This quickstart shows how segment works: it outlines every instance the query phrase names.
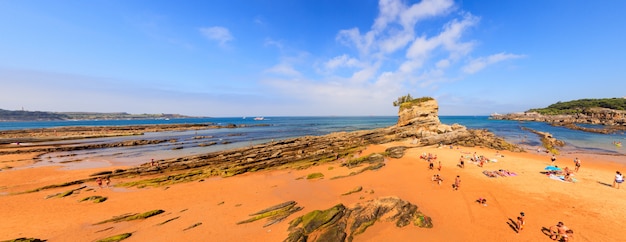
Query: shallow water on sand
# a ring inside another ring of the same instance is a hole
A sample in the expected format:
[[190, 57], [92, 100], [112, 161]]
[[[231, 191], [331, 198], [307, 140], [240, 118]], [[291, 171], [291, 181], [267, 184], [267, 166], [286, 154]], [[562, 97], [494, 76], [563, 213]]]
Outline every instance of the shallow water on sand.
[[[47, 153], [37, 165], [60, 165], [66, 167], [92, 168], [113, 165], [125, 165], [132, 166], [148, 162], [152, 159], [159, 160], [180, 157], [248, 146], [283, 139], [311, 135], [324, 135], [332, 132], [349, 131], [380, 128], [392, 126], [398, 121], [396, 116], [366, 116], [362, 117], [269, 117], [257, 122], [252, 119], [232, 118], [177, 119], [167, 120], [129, 120], [83, 121], [25, 122], [0, 122], [0, 130], [68, 126], [91, 126], [184, 123], [210, 123], [223, 125], [230, 124], [240, 125], [245, 124], [264, 124], [268, 126], [258, 126], [187, 131], [175, 131], [148, 133], [138, 136], [132, 136], [86, 139], [78, 142], [92, 144], [118, 142], [130, 140], [169, 140], [160, 144], [79, 151]], [[542, 145], [537, 135], [522, 129], [524, 127], [550, 133], [556, 138], [567, 143], [562, 151], [572, 153], [581, 152], [614, 156], [617, 160], [626, 163], [626, 148], [614, 146], [613, 141], [626, 141], [626, 137], [624, 133], [610, 135], [590, 133], [551, 126], [545, 123], [498, 120], [492, 120], [485, 116], [441, 116], [440, 121], [445, 124], [457, 123], [472, 129], [487, 129], [510, 142], [522, 145], [530, 150], [534, 150]], [[46, 144], [76, 144], [78, 141], [62, 141], [46, 142]]]

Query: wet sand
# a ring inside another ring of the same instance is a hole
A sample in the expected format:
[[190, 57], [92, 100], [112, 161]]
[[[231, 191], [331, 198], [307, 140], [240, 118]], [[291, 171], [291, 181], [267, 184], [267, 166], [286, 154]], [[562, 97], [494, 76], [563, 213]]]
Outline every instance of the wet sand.
[[[80, 193], [61, 198], [46, 199], [46, 196], [66, 191], [80, 185], [17, 195], [8, 194], [84, 178], [104, 169], [100, 168], [65, 170], [54, 167], [41, 167], [22, 169], [3, 169], [0, 173], [0, 211], [3, 221], [0, 225], [0, 241], [22, 237], [32, 237], [54, 241], [92, 241], [127, 232], [133, 233], [126, 241], [283, 241], [287, 236], [288, 222], [310, 211], [329, 208], [339, 203], [351, 206], [359, 202], [386, 196], [395, 196], [417, 205], [424, 214], [432, 217], [434, 227], [430, 229], [407, 226], [399, 229], [393, 224], [380, 221], [355, 238], [356, 241], [552, 241], [541, 230], [561, 221], [575, 231], [573, 241], [617, 241], [621, 239], [623, 228], [621, 222], [626, 215], [626, 187], [616, 189], [611, 186], [616, 169], [626, 173], [626, 165], [617, 163], [598, 155], [575, 154], [582, 159], [582, 167], [574, 177], [579, 181], [575, 183], [556, 181], [540, 173], [550, 162], [550, 154], [532, 152], [522, 153], [498, 152], [505, 157], [496, 157], [496, 150], [460, 147], [456, 149], [429, 147], [415, 147], [407, 150], [405, 157], [398, 159], [388, 158], [383, 168], [340, 179], [329, 179], [335, 176], [346, 175], [353, 171], [340, 165], [340, 161], [312, 167], [304, 170], [277, 170], [254, 172], [227, 178], [216, 178], [155, 188], [98, 188], [95, 183], [89, 183]], [[293, 200], [305, 209], [292, 215], [282, 222], [263, 228], [263, 220], [236, 226], [237, 221], [248, 219], [249, 214], [289, 200]], [[123, 214], [145, 212], [161, 208], [164, 213], [143, 220], [93, 225], [98, 222]], [[7, 166], [18, 167], [28, 165], [34, 154], [0, 155], [0, 168]], [[456, 166], [461, 155], [470, 155], [474, 153], [498, 160], [481, 168], [467, 160], [465, 169]], [[441, 171], [429, 170], [427, 162], [418, 158], [421, 153], [435, 153], [443, 166]], [[368, 146], [362, 155], [383, 151], [389, 147], [400, 145], [411, 146], [407, 141], [387, 144]], [[518, 234], [510, 224], [522, 210], [526, 215], [526, 228]], [[489, 178], [481, 171], [503, 169], [516, 172], [518, 176]], [[573, 156], [557, 156], [556, 165], [573, 168]], [[102, 203], [78, 202], [82, 198], [95, 195], [105, 196], [109, 199]], [[325, 178], [312, 180], [298, 179], [314, 172], [322, 172]], [[458, 174], [462, 181], [459, 191], [452, 191], [451, 184]], [[439, 172], [444, 178], [442, 186], [432, 182], [431, 176]], [[340, 195], [362, 185], [363, 191], [345, 196]], [[474, 201], [480, 197], [487, 199], [487, 206], [480, 205]], [[112, 186], [123, 181], [113, 180]]]

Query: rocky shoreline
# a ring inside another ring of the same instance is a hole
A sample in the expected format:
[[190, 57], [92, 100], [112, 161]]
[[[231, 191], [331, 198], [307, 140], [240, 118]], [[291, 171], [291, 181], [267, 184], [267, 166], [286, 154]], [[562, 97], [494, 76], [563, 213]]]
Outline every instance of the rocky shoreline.
[[167, 124], [145, 125], [115, 126], [76, 126], [49, 128], [28, 129], [16, 130], [6, 130], [0, 131], [0, 144], [35, 142], [92, 138], [141, 135], [148, 132], [180, 131], [187, 130], [215, 129], [224, 128], [237, 128], [255, 126], [267, 126], [270, 124], [240, 125], [231, 124], [223, 125], [219, 125], [211, 123], [196, 123], [192, 124]]
[[[95, 180], [97, 176], [128, 177], [161, 174], [165, 176], [144, 180], [126, 185], [131, 186], [159, 186], [173, 183], [194, 181], [216, 176], [228, 177], [248, 172], [280, 168], [289, 168], [302, 169], [343, 158], [352, 157], [368, 145], [388, 143], [412, 138], [412, 144], [416, 147], [434, 145], [480, 147], [517, 152], [523, 152], [522, 148], [507, 142], [503, 139], [486, 130], [470, 130], [458, 124], [450, 125], [441, 124], [437, 116], [438, 108], [436, 101], [432, 100], [418, 104], [401, 112], [399, 125], [379, 129], [349, 132], [334, 133], [322, 136], [308, 136], [289, 139], [234, 149], [171, 159], [159, 160], [159, 166], [154, 166], [149, 163], [127, 169], [118, 169], [111, 171], [104, 171], [87, 178], [70, 182], [67, 184], [76, 184]], [[149, 144], [150, 142], [140, 140], [120, 143], [89, 145], [68, 147], [36, 148], [11, 152], [41, 152], [40, 158], [45, 153], [57, 151], [66, 151]], [[407, 147], [403, 147], [380, 155], [401, 157]], [[205, 128], [208, 126], [196, 125], [177, 125], [170, 128]], [[381, 160], [373, 163], [372, 167], [376, 167]], [[131, 129], [119, 127], [118, 131]], [[167, 142], [157, 140], [152, 142]]]
[[[608, 134], [626, 131], [626, 111], [606, 109], [592, 109], [581, 113], [570, 115], [544, 115], [534, 112], [515, 113], [505, 114], [492, 114], [489, 119], [500, 120], [531, 121], [549, 123], [554, 126], [562, 126], [571, 129], [589, 132]], [[582, 127], [576, 124], [587, 124], [602, 125], [602, 128], [596, 128]]]

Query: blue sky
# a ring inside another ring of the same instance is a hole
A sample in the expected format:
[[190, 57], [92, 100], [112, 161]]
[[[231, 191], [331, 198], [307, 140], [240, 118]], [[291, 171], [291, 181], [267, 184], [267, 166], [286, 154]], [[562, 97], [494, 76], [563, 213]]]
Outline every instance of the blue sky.
[[121, 112], [138, 113], [175, 113], [200, 116], [308, 116], [397, 115], [397, 109], [391, 102], [408, 93], [415, 97], [428, 96], [436, 98], [440, 107], [440, 115], [480, 115], [523, 111], [557, 102], [586, 98], [626, 97], [626, 13], [626, 1], [566, 1], [534, 0], [526, 1], [376, 0], [302, 0], [130, 1], [30, 1], [0, 0], [0, 110]]

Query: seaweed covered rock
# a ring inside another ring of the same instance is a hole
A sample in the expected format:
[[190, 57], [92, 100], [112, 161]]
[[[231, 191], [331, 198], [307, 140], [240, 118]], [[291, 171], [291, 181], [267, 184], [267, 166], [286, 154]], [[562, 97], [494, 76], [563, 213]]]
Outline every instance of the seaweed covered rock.
[[402, 158], [407, 147], [403, 146], [398, 146], [394, 147], [391, 147], [386, 149], [385, 151], [388, 155], [389, 157], [394, 158]]
[[325, 210], [315, 210], [295, 219], [290, 223], [289, 234], [285, 241], [289, 242], [322, 241], [352, 241], [356, 235], [362, 233], [369, 227], [373, 225], [377, 222], [394, 222], [397, 227], [403, 227], [411, 223], [417, 226], [425, 228], [432, 228], [432, 223], [431, 219], [420, 212], [415, 205], [395, 197], [385, 197], [357, 204], [350, 208], [346, 208], [342, 203]]

